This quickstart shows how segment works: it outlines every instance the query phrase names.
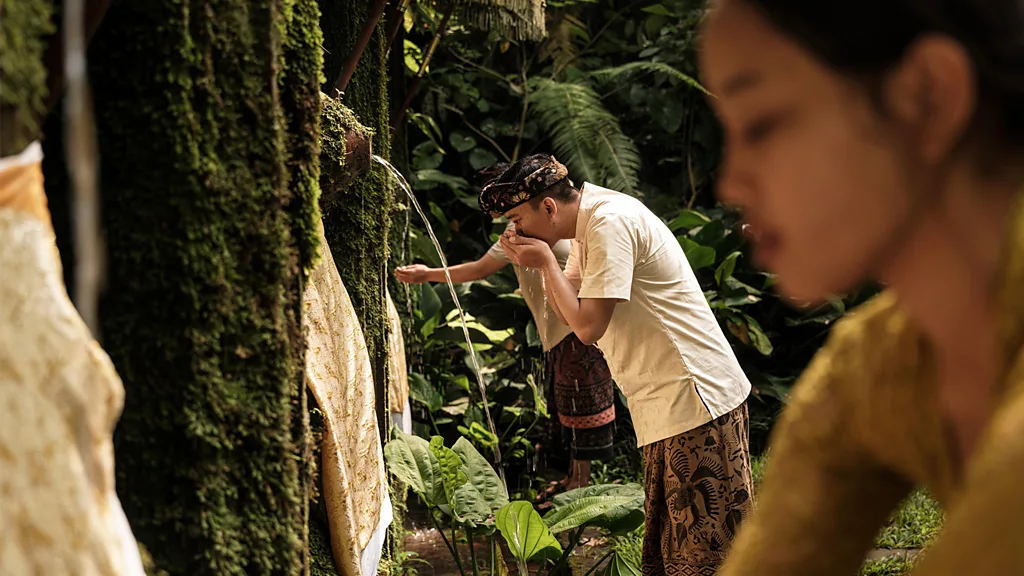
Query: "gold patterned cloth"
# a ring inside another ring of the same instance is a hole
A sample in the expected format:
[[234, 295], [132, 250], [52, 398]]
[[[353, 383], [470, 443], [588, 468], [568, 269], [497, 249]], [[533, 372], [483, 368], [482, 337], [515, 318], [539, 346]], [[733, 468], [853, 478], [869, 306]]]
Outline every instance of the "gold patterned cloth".
[[840, 322], [799, 382], [773, 436], [771, 460], [754, 514], [742, 527], [720, 576], [826, 576], [855, 574], [875, 536], [902, 498], [916, 485], [926, 486], [947, 511], [943, 530], [911, 573], [915, 576], [1007, 576], [1024, 574], [1024, 489], [1024, 255], [1024, 194], [1017, 198], [1002, 263], [1004, 268], [999, 287], [999, 365], [996, 410], [964, 467], [958, 467], [957, 448], [940, 405], [933, 352], [893, 294], [884, 293]]
[[115, 492], [112, 434], [122, 409], [124, 389], [109, 359], [92, 337], [67, 295], [42, 186], [41, 151], [35, 143], [18, 158], [3, 159], [0, 170], [0, 574], [23, 576], [140, 576], [144, 575], [137, 547]]
[[332, 549], [337, 569], [342, 576], [361, 576], [362, 556], [380, 524], [387, 494], [387, 483], [375, 408], [374, 384], [370, 360], [359, 321], [332, 257], [321, 222], [318, 227], [322, 259], [311, 275], [304, 294], [304, 310], [307, 333], [306, 380], [324, 416], [325, 423], [321, 464], [323, 495], [327, 507]]
[[400, 317], [396, 306], [388, 291], [386, 297], [389, 332], [388, 336], [389, 352], [389, 407], [391, 412], [401, 413], [405, 410], [409, 395], [409, 388], [407, 364], [404, 339]]

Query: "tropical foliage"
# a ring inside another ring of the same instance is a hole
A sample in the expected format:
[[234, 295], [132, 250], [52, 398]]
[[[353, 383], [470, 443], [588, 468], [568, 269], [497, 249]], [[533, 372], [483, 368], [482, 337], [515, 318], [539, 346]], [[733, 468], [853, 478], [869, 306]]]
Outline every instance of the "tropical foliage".
[[[412, 490], [427, 508], [428, 515], [454, 558], [462, 576], [479, 574], [480, 563], [474, 544], [474, 536], [486, 537], [489, 545], [489, 574], [508, 574], [508, 568], [495, 535], [500, 534], [521, 574], [558, 574], [566, 572], [568, 560], [587, 527], [597, 527], [615, 534], [628, 534], [643, 524], [644, 489], [636, 484], [591, 486], [561, 494], [554, 499], [552, 509], [542, 517], [527, 500], [510, 501], [503, 481], [487, 461], [464, 437], [448, 449], [440, 436], [434, 436], [430, 441], [396, 431], [396, 436], [385, 447], [385, 456], [392, 473]], [[603, 566], [606, 574], [635, 574], [639, 572], [629, 558], [612, 552], [590, 568], [594, 571]], [[470, 564], [467, 568], [458, 543], [458, 533], [461, 529], [469, 542]], [[563, 548], [556, 535], [568, 532], [568, 545]]]
[[[449, 261], [456, 262], [479, 258], [503, 227], [478, 213], [474, 172], [486, 166], [541, 151], [552, 151], [569, 166], [571, 178], [612, 187], [638, 196], [671, 226], [704, 287], [705, 293], [754, 386], [751, 407], [754, 449], [758, 452], [791, 384], [823, 341], [832, 322], [873, 292], [865, 291], [809, 308], [783, 301], [770, 290], [775, 279], [752, 266], [737, 215], [715, 204], [712, 190], [722, 139], [696, 75], [694, 41], [704, 4], [698, 0], [665, 0], [654, 4], [614, 0], [549, 2], [547, 39], [538, 43], [515, 43], [450, 24], [446, 40], [433, 56], [426, 85], [409, 114], [409, 173], [416, 192], [428, 209]], [[480, 429], [483, 400], [466, 383], [471, 380], [443, 292], [425, 289], [416, 321], [420, 362], [413, 375], [422, 433], [440, 433], [451, 439], [461, 431], [483, 450], [496, 441], [509, 456], [504, 464], [515, 467], [532, 457], [532, 441], [542, 429], [536, 418], [543, 419], [538, 340], [510, 270], [460, 291], [478, 329], [474, 331], [485, 362], [489, 404], [501, 422], [498, 439]], [[410, 69], [417, 69], [438, 18], [430, 6], [422, 2], [409, 12], [406, 60]], [[437, 266], [438, 257], [426, 236], [412, 228], [410, 257]]]

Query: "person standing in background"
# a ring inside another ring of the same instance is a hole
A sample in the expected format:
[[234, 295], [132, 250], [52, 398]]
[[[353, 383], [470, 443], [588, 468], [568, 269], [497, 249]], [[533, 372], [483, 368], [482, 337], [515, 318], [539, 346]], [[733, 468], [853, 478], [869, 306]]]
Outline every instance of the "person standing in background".
[[[639, 445], [643, 448], [646, 525], [641, 565], [644, 576], [714, 576], [752, 502], [747, 397], [751, 387], [710, 307], [678, 241], [665, 224], [636, 198], [586, 182], [579, 190], [569, 182], [567, 168], [547, 153], [523, 158], [482, 190], [480, 204], [487, 213], [502, 214], [517, 226], [500, 238], [501, 246], [516, 265], [541, 270], [549, 302], [583, 343], [600, 345], [629, 404]], [[571, 253], [564, 271], [549, 246], [563, 239], [572, 239]]]
[[[602, 353], [596, 347], [583, 344], [551, 308], [546, 299], [540, 271], [515, 266], [515, 272], [520, 285], [520, 292], [533, 316], [546, 358], [550, 380], [548, 388], [549, 398], [553, 396], [555, 410], [552, 419], [556, 432], [560, 429], [561, 440], [570, 448], [571, 465], [567, 476], [559, 482], [554, 482], [538, 495], [537, 503], [545, 507], [552, 496], [559, 492], [589, 485], [592, 460], [609, 460], [614, 456], [613, 443], [615, 415], [615, 390], [611, 375]], [[497, 241], [479, 260], [448, 267], [453, 283], [470, 282], [485, 279], [511, 262]], [[397, 280], [411, 284], [430, 282], [442, 283], [446, 281], [443, 269], [414, 264], [395, 269]], [[550, 246], [561, 267], [565, 265], [570, 249], [569, 241], [560, 240]], [[509, 167], [506, 163], [478, 172], [478, 178], [485, 182], [500, 174]], [[511, 222], [506, 231], [515, 230]]]

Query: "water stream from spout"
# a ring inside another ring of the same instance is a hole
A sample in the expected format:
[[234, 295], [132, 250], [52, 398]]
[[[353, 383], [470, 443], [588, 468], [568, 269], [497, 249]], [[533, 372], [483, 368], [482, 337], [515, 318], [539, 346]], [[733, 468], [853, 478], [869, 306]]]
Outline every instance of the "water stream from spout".
[[[447, 261], [439, 242], [426, 215], [403, 175], [391, 163], [374, 154], [371, 159], [385, 168], [388, 173], [394, 178], [407, 195], [415, 209], [419, 214], [438, 254], [445, 274], [446, 282], [455, 306], [458, 312], [463, 332], [469, 352], [473, 369], [483, 402], [483, 409], [489, 430], [493, 434], [495, 439], [499, 438], [497, 431], [489, 410], [485, 386], [480, 366], [470, 336], [466, 319], [451, 278]], [[498, 471], [504, 481], [501, 452], [497, 442], [494, 447]]]

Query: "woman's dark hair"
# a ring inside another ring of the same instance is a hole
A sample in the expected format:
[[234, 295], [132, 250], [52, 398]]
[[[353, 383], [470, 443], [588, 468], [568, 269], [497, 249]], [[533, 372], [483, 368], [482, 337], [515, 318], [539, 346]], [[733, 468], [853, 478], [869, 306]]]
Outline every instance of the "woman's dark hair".
[[982, 121], [1008, 144], [1024, 145], [1024, 0], [862, 0], [835, 2], [826, 0], [741, 0], [760, 9], [774, 26], [806, 48], [831, 67], [857, 78], [875, 82], [899, 61], [907, 49], [920, 36], [931, 33], [944, 34], [960, 42], [968, 52], [974, 64], [977, 77], [978, 106], [975, 121]]

